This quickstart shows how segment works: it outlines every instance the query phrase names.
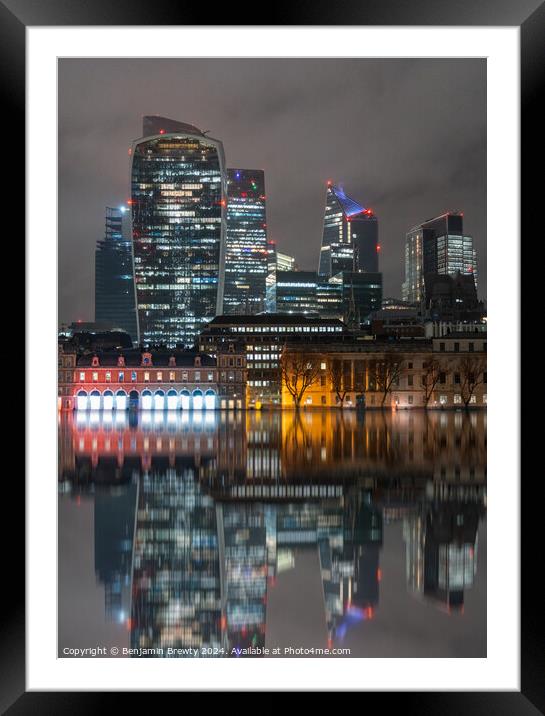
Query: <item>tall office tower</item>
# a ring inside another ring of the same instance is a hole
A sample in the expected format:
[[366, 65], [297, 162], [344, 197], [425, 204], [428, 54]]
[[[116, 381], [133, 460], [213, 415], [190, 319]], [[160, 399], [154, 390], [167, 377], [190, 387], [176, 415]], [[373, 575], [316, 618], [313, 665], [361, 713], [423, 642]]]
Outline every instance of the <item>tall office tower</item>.
[[472, 275], [477, 288], [477, 267], [476, 252], [473, 245], [473, 237], [463, 234], [463, 212], [448, 212], [410, 229], [406, 236], [405, 253], [405, 280], [402, 286], [402, 299], [413, 302], [420, 302], [424, 297], [424, 278], [426, 274], [453, 275], [457, 273]]
[[223, 307], [223, 314], [252, 314], [264, 309], [268, 268], [268, 253], [266, 219], [266, 200], [264, 182], [264, 174], [263, 170], [228, 169], [226, 250], [225, 259], [225, 283]]
[[278, 251], [276, 253], [276, 269], [280, 271], [293, 271], [297, 270], [296, 262], [294, 257]]
[[326, 202], [322, 242], [319, 265], [319, 273], [324, 276], [332, 276], [342, 271], [378, 272], [378, 255], [380, 248], [378, 242], [378, 221], [372, 210], [365, 208], [346, 195], [341, 187], [328, 182], [326, 196]]
[[133, 341], [137, 341], [137, 327], [133, 270], [132, 246], [130, 232], [130, 213], [126, 206], [116, 208], [106, 207], [105, 234], [103, 239], [97, 242], [95, 254], [95, 321], [111, 324], [126, 331]]
[[139, 341], [145, 345], [158, 344], [191, 346], [205, 323], [221, 312], [223, 306], [227, 189], [224, 153], [221, 141], [211, 138], [194, 126], [160, 117], [144, 117], [143, 128], [144, 136], [133, 142], [131, 152], [131, 181], [132, 233], [139, 335]]

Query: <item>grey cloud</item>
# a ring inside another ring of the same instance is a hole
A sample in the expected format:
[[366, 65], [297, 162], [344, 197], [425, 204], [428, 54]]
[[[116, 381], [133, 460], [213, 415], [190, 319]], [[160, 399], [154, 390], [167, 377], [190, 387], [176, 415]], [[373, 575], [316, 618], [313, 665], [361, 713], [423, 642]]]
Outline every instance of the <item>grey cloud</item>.
[[196, 124], [224, 142], [228, 165], [265, 169], [270, 233], [281, 249], [296, 255], [301, 268], [315, 268], [318, 258], [326, 180], [330, 178], [343, 183], [347, 192], [376, 212], [380, 223], [385, 295], [399, 295], [403, 272], [403, 246], [406, 229], [422, 220], [451, 207], [464, 210], [467, 231], [474, 235], [479, 255], [480, 293], [486, 293], [486, 62], [478, 59], [417, 59], [395, 60], [351, 59], [222, 59], [212, 60], [66, 59], [59, 60], [59, 237], [60, 319], [93, 318], [94, 247], [103, 230], [103, 207], [126, 200], [128, 192], [128, 146], [140, 134], [142, 114], [157, 113]]

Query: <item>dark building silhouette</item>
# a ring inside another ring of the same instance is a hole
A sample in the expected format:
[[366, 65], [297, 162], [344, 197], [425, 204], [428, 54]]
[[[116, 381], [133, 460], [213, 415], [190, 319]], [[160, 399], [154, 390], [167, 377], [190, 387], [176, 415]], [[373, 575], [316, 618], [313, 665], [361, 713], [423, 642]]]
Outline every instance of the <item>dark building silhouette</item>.
[[424, 296], [426, 316], [431, 320], [454, 321], [480, 321], [485, 314], [484, 305], [478, 298], [473, 275], [457, 272], [453, 275], [426, 274], [424, 278]]
[[130, 212], [123, 206], [118, 208], [106, 207], [105, 237], [97, 243], [95, 254], [95, 322], [107, 322], [127, 332], [133, 341], [137, 341], [137, 329], [131, 236], [130, 231]]
[[109, 621], [124, 622], [130, 617], [130, 593], [133, 544], [136, 508], [137, 484], [132, 481], [114, 488], [107, 488], [96, 491], [94, 503], [95, 573], [105, 589], [105, 613]]
[[381, 308], [382, 294], [382, 274], [367, 272], [347, 272], [343, 271], [330, 279], [330, 284], [339, 286], [342, 312], [339, 317], [350, 327], [358, 329], [368, 322], [370, 314]]
[[133, 345], [130, 335], [124, 331], [112, 329], [87, 329], [89, 330], [74, 331], [73, 335], [65, 341], [65, 346], [69, 346], [74, 349], [77, 353], [82, 353], [107, 350], [132, 349]]

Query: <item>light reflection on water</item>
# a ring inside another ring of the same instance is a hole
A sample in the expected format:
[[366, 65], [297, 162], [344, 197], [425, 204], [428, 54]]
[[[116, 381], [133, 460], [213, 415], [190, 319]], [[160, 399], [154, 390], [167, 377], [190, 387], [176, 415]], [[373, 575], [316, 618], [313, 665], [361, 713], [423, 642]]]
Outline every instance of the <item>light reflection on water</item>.
[[[199, 656], [228, 656], [236, 649], [349, 646], [352, 656], [483, 656], [486, 642], [485, 603], [486, 412], [354, 412], [328, 411], [301, 412], [90, 412], [61, 418], [59, 429], [60, 645], [85, 642], [97, 629], [115, 644], [136, 649], [174, 648], [204, 650]], [[61, 604], [72, 604], [76, 594], [89, 604], [87, 620], [75, 622]], [[93, 520], [79, 519], [82, 500]], [[83, 581], [92, 577], [96, 585], [83, 591]], [[90, 553], [94, 556], [82, 567], [81, 555]]]

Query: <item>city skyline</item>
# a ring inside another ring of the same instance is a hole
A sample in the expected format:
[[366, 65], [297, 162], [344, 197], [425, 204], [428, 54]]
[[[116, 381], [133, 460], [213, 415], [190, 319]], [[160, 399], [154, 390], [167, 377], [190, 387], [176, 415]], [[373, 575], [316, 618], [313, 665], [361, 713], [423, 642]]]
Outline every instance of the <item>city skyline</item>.
[[[108, 117], [103, 113], [109, 102], [89, 107], [99, 74], [107, 96], [120, 73], [126, 74], [129, 87], [138, 72], [148, 79], [162, 69], [164, 82], [174, 68], [186, 68], [179, 81], [193, 98], [191, 106], [158, 98], [156, 85], [142, 104], [141, 113], [160, 113], [207, 128], [224, 143], [227, 166], [256, 166], [265, 170], [267, 186], [267, 225], [279, 251], [294, 255], [301, 269], [315, 269], [319, 255], [326, 183], [332, 179], [379, 216], [384, 295], [400, 296], [403, 277], [403, 246], [408, 228], [448, 210], [464, 210], [467, 231], [474, 236], [479, 259], [479, 293], [486, 297], [485, 168], [485, 70], [482, 61], [288, 60], [292, 72], [288, 80], [278, 66], [286, 60], [228, 61], [228, 69], [211, 60], [146, 61], [64, 60], [60, 64], [59, 140], [60, 150], [59, 262], [60, 266], [59, 316], [60, 322], [91, 318], [94, 278], [92, 254], [102, 229], [104, 206], [125, 202], [128, 195], [128, 146], [136, 134], [132, 95], [124, 88], [123, 97], [129, 100], [123, 110], [112, 103]], [[365, 121], [347, 137], [338, 131], [349, 97], [355, 102], [351, 116]], [[341, 88], [333, 91], [334, 97], [320, 103], [316, 88], [342, 76]], [[259, 87], [239, 83], [257, 72], [270, 79], [265, 96]], [[413, 126], [408, 119], [415, 93], [423, 111]], [[247, 91], [255, 99], [241, 116], [234, 110]], [[190, 86], [196, 64], [205, 70], [199, 89]], [[311, 64], [325, 72], [318, 84], [314, 81]], [[313, 120], [308, 129], [300, 123], [306, 110]], [[403, 119], [390, 113], [405, 101]], [[212, 92], [221, 78], [228, 91]], [[251, 116], [260, 126], [247, 131]], [[448, 107], [443, 103], [445, 89], [451, 93]], [[290, 151], [293, 164], [280, 162]], [[206, 95], [207, 87], [214, 99], [212, 109]], [[355, 85], [359, 85], [362, 93], [354, 98]], [[74, 229], [73, 216], [82, 217]], [[80, 92], [84, 75], [85, 99]], [[374, 144], [365, 143], [372, 132]], [[360, 104], [372, 96], [376, 102]], [[349, 152], [345, 143], [355, 145]], [[294, 92], [298, 80], [300, 92]]]

